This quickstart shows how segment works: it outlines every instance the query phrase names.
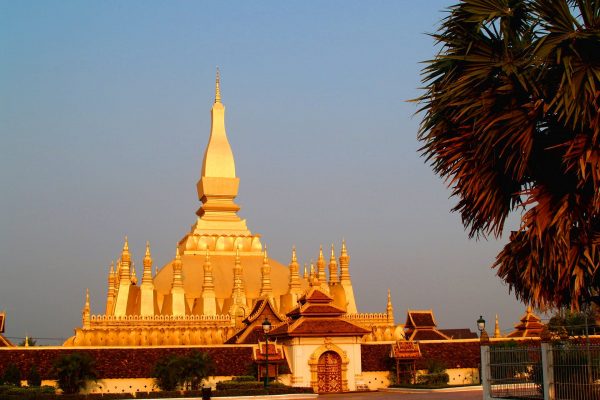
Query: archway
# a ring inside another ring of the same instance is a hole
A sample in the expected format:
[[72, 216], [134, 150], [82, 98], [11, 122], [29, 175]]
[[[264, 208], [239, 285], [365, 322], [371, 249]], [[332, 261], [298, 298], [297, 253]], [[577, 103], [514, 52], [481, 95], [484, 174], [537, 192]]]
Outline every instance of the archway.
[[319, 363], [322, 359], [321, 357], [326, 353], [333, 353], [339, 358], [340, 362], [339, 361], [341, 372], [341, 383], [340, 388], [336, 391], [343, 392], [349, 391], [347, 374], [349, 363], [349, 359], [345, 351], [333, 343], [330, 338], [324, 338], [325, 343], [315, 350], [310, 357], [308, 361], [311, 373], [311, 379], [310, 384], [315, 392], [319, 392]]
[[317, 365], [317, 379], [318, 393], [322, 393], [341, 392], [343, 388], [342, 385], [342, 360], [339, 354], [334, 351], [325, 351], [319, 358]]

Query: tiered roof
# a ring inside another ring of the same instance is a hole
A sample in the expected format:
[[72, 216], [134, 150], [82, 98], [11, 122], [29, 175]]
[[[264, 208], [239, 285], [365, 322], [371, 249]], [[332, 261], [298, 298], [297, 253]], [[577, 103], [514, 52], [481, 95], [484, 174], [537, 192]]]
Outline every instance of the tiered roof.
[[277, 312], [276, 308], [269, 297], [262, 297], [257, 300], [248, 316], [243, 320], [244, 326], [230, 338], [225, 342], [228, 344], [253, 343], [259, 343], [260, 339], [264, 338], [264, 333], [262, 327], [263, 318], [268, 318], [272, 325], [276, 325], [284, 321], [285, 317]]
[[510, 338], [525, 337], [540, 337], [542, 331], [544, 327], [544, 325], [539, 317], [532, 312], [532, 308], [528, 305], [526, 312], [522, 317], [519, 323], [515, 325], [515, 330], [506, 336]]
[[407, 340], [449, 340], [450, 337], [438, 330], [432, 310], [408, 310], [406, 323], [405, 326], [405, 335]]
[[326, 294], [318, 287], [312, 287], [306, 294], [299, 299], [299, 305], [293, 309], [287, 314], [288, 319], [272, 329], [269, 336], [278, 337], [323, 337], [362, 336], [370, 332], [368, 330], [342, 318], [345, 313], [343, 309], [338, 307], [333, 304], [333, 298]]

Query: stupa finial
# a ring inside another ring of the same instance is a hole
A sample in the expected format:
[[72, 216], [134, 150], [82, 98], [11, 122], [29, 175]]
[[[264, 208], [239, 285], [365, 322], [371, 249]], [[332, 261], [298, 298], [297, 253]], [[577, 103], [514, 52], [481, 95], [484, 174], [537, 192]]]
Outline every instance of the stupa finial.
[[215, 103], [221, 103], [220, 83], [220, 72], [218, 66], [216, 69], [216, 75], [215, 94]]

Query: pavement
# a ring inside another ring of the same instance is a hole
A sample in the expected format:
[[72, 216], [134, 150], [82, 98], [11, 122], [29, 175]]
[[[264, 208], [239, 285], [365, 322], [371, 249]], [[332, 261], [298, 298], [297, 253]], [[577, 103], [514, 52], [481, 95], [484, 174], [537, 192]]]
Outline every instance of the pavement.
[[319, 399], [324, 400], [335, 400], [339, 399], [358, 400], [383, 400], [387, 399], [410, 400], [481, 400], [483, 396], [481, 388], [465, 391], [450, 391], [446, 390], [442, 391], [409, 393], [396, 391], [382, 392], [366, 392], [352, 393], [330, 394], [323, 394], [319, 395]]

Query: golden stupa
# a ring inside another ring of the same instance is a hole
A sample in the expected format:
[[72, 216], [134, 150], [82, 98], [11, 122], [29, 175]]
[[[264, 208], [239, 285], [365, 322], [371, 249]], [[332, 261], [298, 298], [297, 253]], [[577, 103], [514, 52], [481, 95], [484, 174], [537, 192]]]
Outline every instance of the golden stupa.
[[196, 220], [191, 229], [178, 243], [174, 258], [154, 274], [150, 248], [147, 243], [143, 263], [142, 281], [139, 285], [126, 237], [119, 259], [110, 266], [105, 315], [91, 315], [89, 296], [87, 292], [82, 318], [82, 327], [75, 329], [75, 335], [65, 342], [64, 346], [180, 345], [219, 344], [224, 342], [241, 327], [257, 299], [267, 297], [282, 317], [296, 306], [298, 300], [310, 286], [319, 286], [334, 299], [336, 305], [347, 311], [345, 317], [369, 329], [371, 333], [365, 336], [365, 341], [394, 340], [400, 335], [401, 329], [395, 325], [389, 292], [386, 313], [358, 314], [349, 269], [350, 258], [344, 241], [337, 261], [333, 246], [327, 264], [321, 246], [317, 263], [301, 275], [294, 247], [288, 267], [268, 257], [267, 248], [261, 244], [260, 235], [251, 232], [238, 214], [240, 208], [234, 201], [238, 193], [239, 179], [236, 174], [234, 157], [225, 131], [225, 108], [221, 100], [219, 71], [217, 71], [215, 98], [211, 111], [211, 130], [202, 165], [201, 176], [197, 184], [198, 197], [201, 203]]

